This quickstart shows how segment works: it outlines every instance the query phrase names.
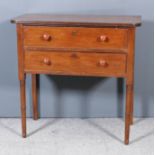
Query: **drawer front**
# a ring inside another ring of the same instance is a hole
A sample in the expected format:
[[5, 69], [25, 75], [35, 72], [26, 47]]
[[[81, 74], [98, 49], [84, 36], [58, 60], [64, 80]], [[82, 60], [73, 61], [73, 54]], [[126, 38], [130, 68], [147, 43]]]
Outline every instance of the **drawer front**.
[[106, 48], [104, 49], [112, 48], [125, 49], [127, 46], [127, 37], [128, 31], [127, 29], [115, 28], [89, 28], [69, 27], [59, 27], [29, 26], [25, 26], [24, 29], [24, 44], [25, 46], [36, 47], [53, 48], [57, 48], [61, 49], [62, 48], [78, 48], [95, 49], [101, 49]]
[[25, 54], [25, 72], [46, 73], [61, 75], [81, 75], [88, 76], [111, 76], [118, 77], [125, 76], [126, 72], [126, 54], [115, 54], [95, 53], [91, 53], [85, 52], [87, 53], [75, 52], [60, 52], [62, 51], [57, 52], [51, 51], [53, 52], [32, 51], [26, 51]]

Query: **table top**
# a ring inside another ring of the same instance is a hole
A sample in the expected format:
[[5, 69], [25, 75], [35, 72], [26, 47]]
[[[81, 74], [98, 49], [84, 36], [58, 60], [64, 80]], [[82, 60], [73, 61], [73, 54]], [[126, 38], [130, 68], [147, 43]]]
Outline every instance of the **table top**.
[[102, 27], [106, 26], [119, 27], [131, 27], [140, 26], [141, 24], [141, 16], [112, 16], [94, 15], [69, 15], [51, 14], [24, 14], [26, 15], [22, 15], [11, 20], [12, 23], [17, 23], [35, 25], [48, 25], [67, 26], [91, 26]]

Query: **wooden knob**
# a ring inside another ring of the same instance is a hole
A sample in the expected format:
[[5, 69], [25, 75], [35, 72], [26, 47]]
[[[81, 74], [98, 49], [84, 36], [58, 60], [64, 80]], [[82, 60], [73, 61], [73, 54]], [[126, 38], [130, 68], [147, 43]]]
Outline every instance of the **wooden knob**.
[[43, 34], [43, 39], [46, 41], [50, 41], [52, 39], [51, 35], [47, 34]]
[[102, 42], [104, 42], [108, 41], [108, 37], [106, 35], [103, 35], [99, 36], [98, 40]]
[[99, 62], [99, 66], [105, 67], [109, 64], [104, 60], [100, 60]]
[[47, 58], [44, 58], [43, 62], [45, 63], [43, 64], [50, 65], [51, 65], [51, 61]]

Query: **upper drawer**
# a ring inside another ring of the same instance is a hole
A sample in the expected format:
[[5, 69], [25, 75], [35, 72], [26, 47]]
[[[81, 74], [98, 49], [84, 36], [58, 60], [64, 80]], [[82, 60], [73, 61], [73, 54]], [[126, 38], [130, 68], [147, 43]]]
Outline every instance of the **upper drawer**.
[[127, 29], [115, 28], [94, 28], [74, 27], [57, 27], [37, 26], [25, 26], [24, 29], [24, 45], [27, 46], [51, 48], [60, 48], [58, 49], [65, 48], [71, 48], [78, 49], [80, 48], [85, 49], [83, 48], [90, 49], [107, 49], [112, 48], [125, 49], [127, 46], [127, 40], [128, 36]]

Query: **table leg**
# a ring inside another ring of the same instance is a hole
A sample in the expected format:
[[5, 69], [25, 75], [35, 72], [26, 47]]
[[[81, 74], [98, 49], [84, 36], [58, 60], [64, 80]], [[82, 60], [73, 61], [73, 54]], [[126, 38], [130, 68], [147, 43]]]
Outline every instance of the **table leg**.
[[26, 136], [26, 101], [25, 86], [25, 79], [21, 80], [20, 81], [20, 93], [21, 107], [21, 111], [22, 125], [22, 137], [25, 138]]
[[127, 144], [129, 143], [129, 137], [130, 131], [130, 127], [131, 113], [131, 102], [132, 98], [131, 100], [132, 94], [132, 85], [126, 85], [126, 104], [125, 119], [125, 138], [124, 143]]
[[133, 123], [133, 118], [134, 104], [134, 92], [133, 83], [131, 86], [131, 109], [130, 122], [131, 126]]
[[38, 107], [37, 94], [37, 75], [36, 74], [32, 74], [32, 95], [33, 109], [33, 119], [36, 120], [38, 119]]

